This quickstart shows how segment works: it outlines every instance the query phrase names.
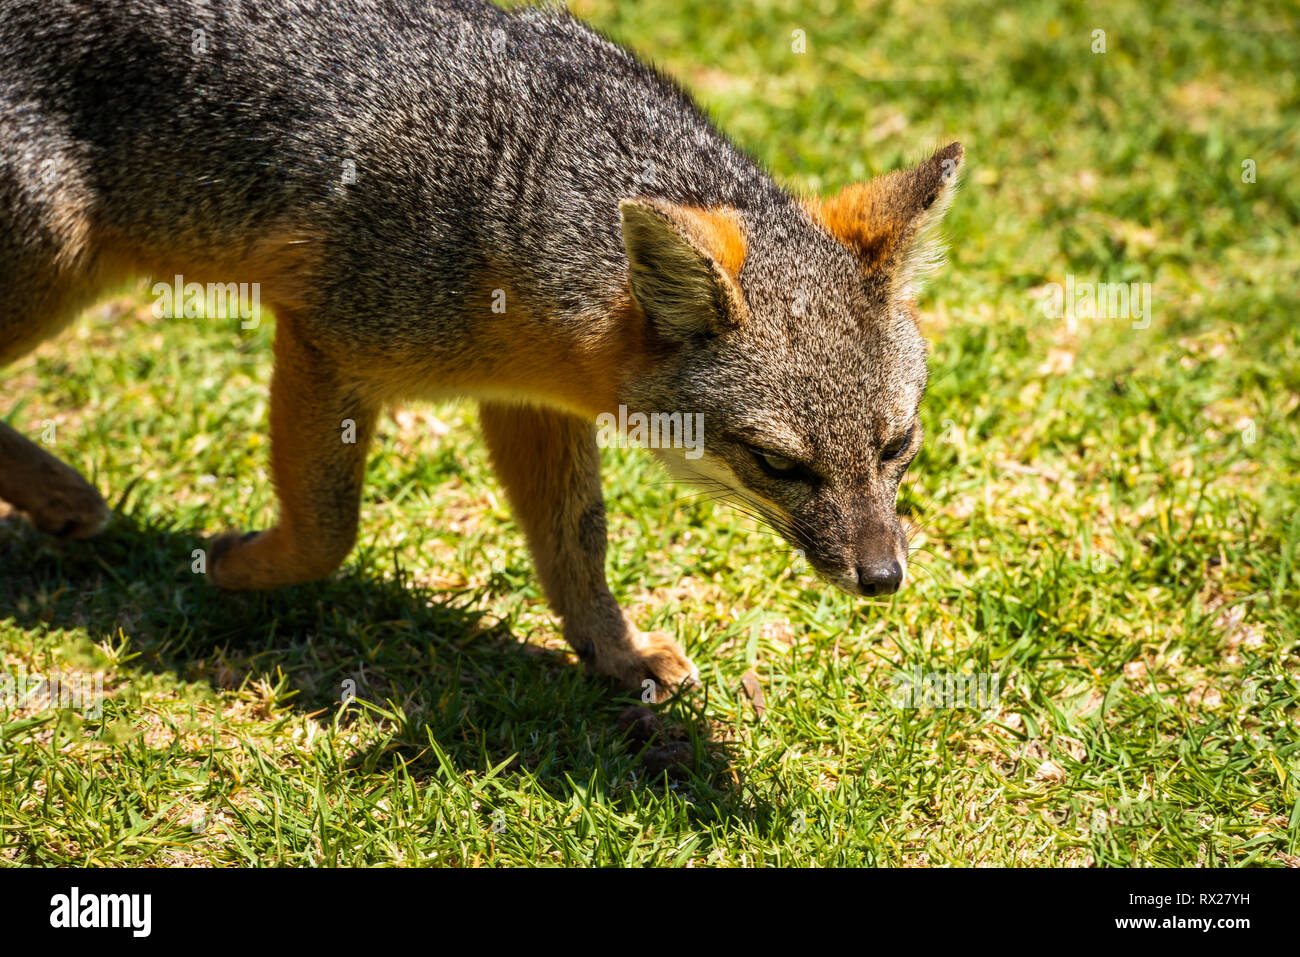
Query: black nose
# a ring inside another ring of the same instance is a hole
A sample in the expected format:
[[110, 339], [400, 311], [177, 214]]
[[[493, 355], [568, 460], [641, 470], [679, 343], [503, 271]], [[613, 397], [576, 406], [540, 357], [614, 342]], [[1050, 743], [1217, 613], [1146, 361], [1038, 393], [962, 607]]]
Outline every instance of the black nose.
[[895, 593], [901, 585], [903, 572], [899, 562], [893, 560], [873, 562], [858, 566], [857, 571], [860, 592], [867, 597]]

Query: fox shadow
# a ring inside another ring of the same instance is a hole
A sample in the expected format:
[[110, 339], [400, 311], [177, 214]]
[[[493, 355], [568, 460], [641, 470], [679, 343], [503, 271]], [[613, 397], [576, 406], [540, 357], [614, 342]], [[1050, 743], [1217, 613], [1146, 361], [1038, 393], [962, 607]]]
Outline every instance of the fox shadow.
[[[729, 744], [714, 740], [698, 693], [651, 709], [608, 680], [586, 673], [573, 655], [527, 642], [474, 607], [483, 593], [447, 594], [410, 581], [400, 567], [392, 577], [371, 576], [349, 565], [328, 580], [266, 592], [224, 593], [205, 580], [195, 561], [210, 539], [204, 531], [144, 524], [120, 512], [100, 535], [89, 542], [57, 543], [41, 535], [14, 514], [0, 520], [0, 615], [25, 629], [84, 629], [93, 642], [120, 645], [125, 636], [135, 657], [122, 670], [173, 675], [184, 682], [206, 681], [215, 691], [272, 685], [276, 704], [324, 723], [355, 721], [363, 708], [384, 711], [394, 732], [348, 756], [346, 770], [361, 777], [390, 770], [399, 761], [417, 782], [434, 785], [447, 760], [458, 773], [506, 766], [506, 773], [528, 774], [559, 802], [572, 800], [576, 783], [600, 782], [613, 805], [637, 803], [629, 791], [669, 788], [694, 798], [692, 805], [754, 824], [774, 817], [733, 768]], [[495, 572], [487, 590], [505, 592], [528, 581], [526, 568]]]

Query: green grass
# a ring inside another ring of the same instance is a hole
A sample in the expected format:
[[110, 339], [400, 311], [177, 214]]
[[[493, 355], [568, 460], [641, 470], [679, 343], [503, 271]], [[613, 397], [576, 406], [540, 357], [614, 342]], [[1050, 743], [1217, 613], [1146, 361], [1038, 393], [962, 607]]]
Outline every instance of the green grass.
[[[674, 632], [700, 666], [707, 689], [662, 708], [663, 739], [643, 750], [618, 725], [629, 698], [582, 673], [556, 632], [466, 406], [409, 409], [383, 425], [370, 465], [359, 547], [329, 581], [263, 595], [221, 595], [190, 570], [191, 552], [223, 527], [265, 527], [274, 511], [265, 437], [270, 325], [153, 320], [142, 288], [87, 313], [70, 332], [5, 371], [6, 421], [34, 436], [53, 421], [57, 451], [120, 501], [119, 519], [94, 543], [58, 546], [15, 519], [0, 523], [0, 646], [9, 672], [104, 671], [107, 697], [102, 718], [34, 708], [0, 713], [0, 862], [24, 864], [1237, 865], [1300, 865], [1300, 566], [1300, 336], [1296, 333], [1300, 160], [1297, 7], [1277, 2], [1053, 4], [783, 2], [619, 4], [601, 0], [574, 8], [684, 79], [733, 135], [793, 187], [824, 192], [917, 159], [953, 138], [967, 145], [969, 167], [948, 221], [949, 261], [921, 302], [934, 371], [924, 415], [928, 439], [900, 503], [922, 528], [913, 581], [893, 600], [856, 601], [826, 588], [744, 518], [682, 499], [640, 452], [606, 451], [611, 584], [642, 627]], [[1047, 318], [1041, 288], [1070, 276], [1084, 282], [1151, 282], [1153, 320]], [[916, 669], [998, 673], [1003, 693], [997, 710], [895, 707], [890, 677]], [[739, 683], [749, 669], [761, 680], [768, 708], [760, 721]], [[684, 770], [663, 771], [665, 741], [686, 757]], [[1106, 30], [1107, 53], [1092, 53], [1092, 30]], [[794, 29], [806, 31], [807, 53], [790, 52]], [[1255, 160], [1256, 182], [1242, 182], [1243, 160]], [[340, 705], [346, 680], [362, 700]]]

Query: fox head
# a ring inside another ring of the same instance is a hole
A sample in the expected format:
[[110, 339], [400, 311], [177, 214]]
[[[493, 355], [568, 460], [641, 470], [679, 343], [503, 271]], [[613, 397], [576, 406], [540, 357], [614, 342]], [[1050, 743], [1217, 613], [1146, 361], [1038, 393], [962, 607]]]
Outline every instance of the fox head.
[[674, 476], [701, 486], [772, 526], [829, 582], [853, 595], [894, 593], [904, 581], [909, 545], [896, 513], [897, 488], [923, 442], [918, 411], [927, 383], [926, 346], [915, 325], [915, 281], [934, 258], [926, 233], [937, 222], [951, 197], [963, 151], [955, 142], [917, 166], [848, 187], [833, 198], [767, 209], [697, 208], [639, 197], [620, 204], [631, 294], [664, 347], [658, 360], [626, 387], [629, 407], [649, 412], [703, 412], [703, 453], [693, 458], [672, 447], [657, 450]]

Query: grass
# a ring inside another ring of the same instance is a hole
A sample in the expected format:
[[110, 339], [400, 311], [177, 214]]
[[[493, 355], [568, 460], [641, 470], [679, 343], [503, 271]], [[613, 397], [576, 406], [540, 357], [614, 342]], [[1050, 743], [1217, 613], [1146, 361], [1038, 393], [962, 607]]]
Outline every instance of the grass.
[[[104, 672], [106, 697], [101, 717], [32, 707], [0, 712], [0, 861], [11, 864], [252, 865], [1300, 865], [1300, 508], [1300, 338], [1296, 331], [1300, 157], [1296, 7], [1281, 2], [1060, 4], [898, 3], [625, 3], [583, 0], [574, 9], [683, 78], [731, 133], [792, 187], [823, 192], [911, 161], [953, 138], [968, 147], [966, 182], [948, 218], [949, 260], [921, 301], [934, 374], [924, 413], [928, 439], [899, 503], [920, 527], [913, 581], [893, 600], [855, 601], [828, 589], [743, 517], [681, 499], [641, 452], [606, 450], [611, 584], [643, 628], [672, 631], [700, 665], [707, 689], [660, 709], [661, 737], [645, 747], [618, 720], [633, 699], [583, 674], [559, 638], [465, 405], [403, 409], [384, 424], [370, 463], [360, 544], [340, 573], [320, 583], [263, 595], [221, 595], [191, 571], [192, 552], [223, 527], [265, 527], [274, 511], [264, 436], [271, 325], [154, 320], [143, 286], [87, 313], [70, 332], [6, 370], [6, 421], [34, 436], [51, 424], [58, 453], [110, 491], [121, 515], [93, 544], [55, 545], [13, 518], [0, 524], [0, 647], [9, 672]], [[915, 670], [999, 675], [1001, 703], [990, 710], [895, 706], [893, 676]], [[1151, 320], [1044, 314], [1047, 287], [1075, 281], [1151, 283]], [[763, 686], [761, 719], [740, 684], [750, 670]], [[807, 53], [791, 53], [793, 30], [805, 30]]]

